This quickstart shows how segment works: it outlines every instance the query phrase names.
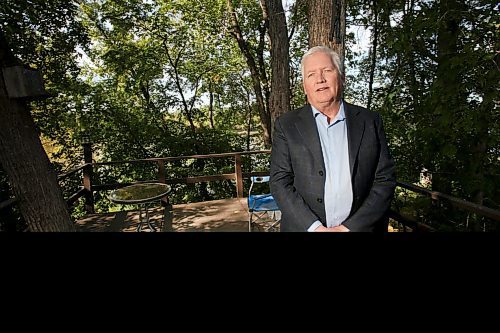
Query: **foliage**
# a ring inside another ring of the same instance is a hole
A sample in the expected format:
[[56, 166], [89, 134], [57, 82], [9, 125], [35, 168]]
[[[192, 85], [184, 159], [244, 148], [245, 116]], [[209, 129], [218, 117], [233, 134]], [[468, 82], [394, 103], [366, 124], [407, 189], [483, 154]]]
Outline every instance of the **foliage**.
[[[498, 156], [499, 144], [498, 106], [494, 96], [498, 96], [499, 71], [497, 50], [498, 42], [495, 38], [495, 16], [499, 6], [488, 1], [377, 1], [378, 45], [375, 73], [375, 88], [372, 109], [380, 112], [383, 116], [391, 150], [396, 160], [398, 179], [410, 182], [416, 182], [423, 167], [433, 172], [433, 189], [498, 208], [500, 201], [498, 172], [500, 168]], [[357, 14], [352, 23], [363, 25], [372, 31], [375, 21], [373, 3], [351, 3], [351, 14]], [[356, 61], [356, 79], [367, 83], [371, 52]], [[359, 102], [366, 102], [366, 89], [349, 90], [352, 97]], [[356, 80], [358, 88], [363, 86]]]

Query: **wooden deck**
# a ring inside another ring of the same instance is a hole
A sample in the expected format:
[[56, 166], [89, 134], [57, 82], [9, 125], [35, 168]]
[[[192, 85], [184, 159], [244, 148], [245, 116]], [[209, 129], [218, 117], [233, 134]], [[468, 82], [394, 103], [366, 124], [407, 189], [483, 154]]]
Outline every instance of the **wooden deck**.
[[[203, 232], [207, 231], [226, 232], [248, 232], [248, 211], [246, 202], [246, 198], [234, 198], [232, 199], [217, 200], [204, 202], [175, 205], [173, 207], [172, 229], [167, 231], [168, 227], [164, 228], [163, 223], [164, 208], [159, 205], [155, 208], [150, 208], [150, 219], [153, 225], [163, 231], [186, 232]], [[76, 222], [80, 230], [86, 232], [135, 232], [139, 218], [139, 214], [138, 210], [101, 214], [94, 214], [88, 215]]]

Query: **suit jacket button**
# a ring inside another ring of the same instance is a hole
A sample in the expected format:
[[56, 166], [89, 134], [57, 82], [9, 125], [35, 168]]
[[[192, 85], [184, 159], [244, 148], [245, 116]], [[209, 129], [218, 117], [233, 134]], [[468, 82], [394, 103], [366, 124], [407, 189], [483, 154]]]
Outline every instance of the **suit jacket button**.
[[317, 198], [317, 202], [320, 203], [324, 202], [323, 201], [321, 198]]
[[319, 175], [322, 176], [324, 175], [324, 173], [321, 169], [321, 171], [319, 171]]

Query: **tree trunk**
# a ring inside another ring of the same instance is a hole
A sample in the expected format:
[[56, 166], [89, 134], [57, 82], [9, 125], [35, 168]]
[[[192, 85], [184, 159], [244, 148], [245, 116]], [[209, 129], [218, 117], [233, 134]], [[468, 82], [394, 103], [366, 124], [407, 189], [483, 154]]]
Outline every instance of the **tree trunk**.
[[246, 146], [246, 150], [250, 152], [251, 146], [251, 138], [252, 118], [252, 106], [250, 103], [250, 92], [245, 89], [246, 93], [246, 98], [245, 102], [247, 109], [247, 131]]
[[343, 66], [345, 55], [346, 7], [346, 0], [307, 0], [308, 11], [307, 12], [309, 27], [309, 47], [313, 47], [319, 45], [328, 46], [335, 50], [339, 55]]
[[[28, 105], [19, 99], [12, 99], [8, 97], [5, 83], [2, 72], [0, 72], [0, 122], [2, 126], [0, 133], [0, 161], [10, 180], [15, 195], [19, 202], [19, 208], [28, 226], [28, 231], [74, 231], [75, 229], [70, 217], [66, 203], [63, 198], [56, 175], [41, 143], [36, 126], [30, 113]], [[2, 32], [0, 30], [0, 64], [2, 68], [16, 63], [12, 55]]]
[[[470, 158], [463, 177], [470, 179], [469, 191], [471, 194], [471, 200], [476, 203], [490, 205], [495, 202], [495, 197], [494, 193], [498, 191], [498, 181], [493, 177], [498, 177], [498, 169], [492, 169], [488, 160], [489, 155], [488, 151], [494, 151], [499, 148], [499, 141], [494, 139], [494, 133], [499, 133], [495, 128], [498, 124], [495, 114], [498, 115], [498, 85], [487, 83], [498, 81], [500, 64], [500, 56], [497, 52], [495, 58], [483, 64], [480, 74], [486, 80], [477, 80], [478, 90], [482, 92], [482, 100], [479, 108], [477, 111], [477, 120], [475, 123], [475, 134], [469, 142]], [[484, 203], [486, 198], [491, 199]], [[497, 175], [492, 175], [492, 173], [497, 173]], [[485, 190], [489, 187], [489, 191]]]
[[280, 115], [290, 110], [290, 91], [289, 68], [289, 46], [288, 33], [286, 19], [281, 0], [261, 0], [264, 17], [269, 23], [269, 35], [271, 46], [271, 88], [269, 108], [273, 122]]
[[[450, 173], [455, 174], [457, 168], [456, 159], [452, 159], [444, 150], [451, 145], [456, 148], [456, 140], [455, 135], [450, 129], [449, 122], [460, 114], [460, 109], [466, 105], [466, 101], [463, 97], [468, 95], [463, 91], [461, 73], [452, 63], [458, 52], [459, 26], [461, 18], [461, 3], [456, 0], [442, 0], [439, 5], [440, 21], [438, 25], [437, 46], [437, 71], [435, 80], [432, 88], [431, 111], [435, 113], [433, 127], [437, 136], [433, 143], [439, 145], [437, 148], [441, 154], [434, 156], [439, 156], [439, 160], [435, 159], [434, 164], [440, 168], [437, 171], [445, 174]], [[451, 177], [442, 177], [441, 181], [437, 182], [433, 182], [433, 190], [439, 191], [445, 193], [452, 193], [452, 188]]]
[[[163, 42], [164, 50], [170, 65], [171, 65], [173, 71], [175, 82], [178, 92], [181, 97], [182, 104], [184, 113], [190, 125], [191, 132], [195, 138], [196, 136], [196, 127], [192, 115], [192, 107], [189, 107], [188, 103], [186, 100], [181, 84], [181, 80], [179, 74], [178, 67], [178, 63], [180, 59], [180, 52], [174, 60], [170, 55], [169, 48], [165, 40]], [[195, 95], [193, 98], [197, 97]]]
[[368, 97], [367, 108], [370, 109], [373, 96], [373, 87], [374, 77], [376, 68], [378, 37], [378, 13], [377, 0], [374, 0], [372, 6], [374, 14], [373, 30], [372, 41], [372, 45], [370, 57], [371, 59], [370, 71], [368, 87], [369, 87], [368, 92]]
[[415, 53], [414, 49], [417, 44], [414, 31], [414, 24], [415, 20], [414, 11], [415, 3], [414, 5], [414, 0], [410, 0], [408, 12], [404, 14], [403, 20], [404, 24], [408, 26], [411, 32], [410, 35], [410, 47], [405, 49], [405, 53], [406, 55], [409, 68], [410, 78], [410, 83], [411, 85], [410, 90], [412, 98], [412, 106], [414, 111], [419, 109], [419, 105], [421, 98], [419, 92], [419, 88], [420, 80], [417, 80], [417, 75], [415, 57]]
[[209, 84], [209, 117], [211, 129], [213, 129], [215, 128], [214, 123], [214, 98], [213, 85], [211, 81]]
[[252, 84], [256, 99], [257, 105], [259, 110], [260, 118], [264, 136], [264, 143], [266, 147], [271, 147], [271, 133], [272, 129], [271, 120], [271, 116], [263, 94], [263, 90], [261, 86], [261, 75], [264, 69], [261, 72], [257, 66], [256, 61], [251, 52], [250, 47], [243, 37], [233, 5], [232, 0], [227, 0], [227, 7], [231, 18], [232, 28], [232, 34], [235, 38], [241, 51], [245, 57], [252, 79]]

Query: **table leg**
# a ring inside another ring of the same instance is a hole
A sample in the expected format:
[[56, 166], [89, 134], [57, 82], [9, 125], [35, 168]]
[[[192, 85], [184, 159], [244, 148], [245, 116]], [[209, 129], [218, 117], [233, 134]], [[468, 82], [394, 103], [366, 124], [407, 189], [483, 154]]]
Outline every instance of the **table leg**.
[[147, 203], [143, 204], [139, 204], [139, 223], [137, 228], [137, 232], [141, 232], [144, 228], [143, 229], [143, 224], [148, 227], [151, 232], [156, 232], [157, 228], [151, 223], [150, 218], [149, 212], [149, 208]]
[[152, 225], [150, 221], [149, 211], [148, 204], [145, 204], [146, 214], [146, 220], [147, 224], [150, 229], [150, 231], [156, 232], [157, 231], [155, 226]]
[[143, 205], [139, 205], [139, 220], [136, 232], [141, 232], [142, 222], [143, 224]]

